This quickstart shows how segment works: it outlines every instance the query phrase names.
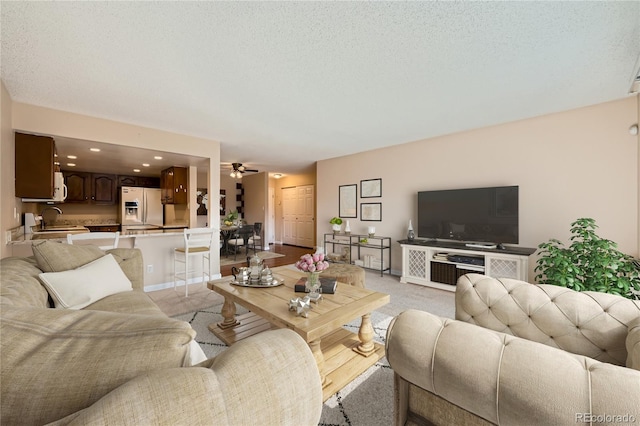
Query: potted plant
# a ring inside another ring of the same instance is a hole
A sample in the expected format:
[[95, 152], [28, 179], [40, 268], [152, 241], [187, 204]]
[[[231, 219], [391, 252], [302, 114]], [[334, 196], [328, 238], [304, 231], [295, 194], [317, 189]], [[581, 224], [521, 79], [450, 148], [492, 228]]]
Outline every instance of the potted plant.
[[567, 287], [577, 291], [595, 291], [619, 295], [631, 299], [640, 299], [640, 268], [632, 257], [617, 250], [617, 244], [612, 241], [597, 236], [595, 232], [597, 226], [594, 219], [588, 218], [579, 218], [571, 224], [571, 246], [565, 247], [558, 239], [552, 239], [538, 246], [540, 257], [537, 261], [536, 272], [540, 272], [535, 278], [540, 284], [552, 284]]
[[341, 218], [337, 217], [333, 217], [329, 222], [331, 225], [332, 223], [332, 227], [334, 234], [339, 233], [341, 230], [341, 226], [343, 222]]
[[238, 214], [237, 210], [235, 210], [231, 212], [224, 218], [224, 225], [229, 226], [233, 225], [238, 218]]

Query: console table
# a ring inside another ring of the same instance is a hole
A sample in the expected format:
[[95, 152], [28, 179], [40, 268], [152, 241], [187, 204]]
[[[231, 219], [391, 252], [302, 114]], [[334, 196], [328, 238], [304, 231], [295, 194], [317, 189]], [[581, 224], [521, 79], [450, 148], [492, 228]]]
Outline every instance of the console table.
[[[439, 241], [417, 240], [399, 240], [402, 250], [402, 275], [399, 282], [406, 283], [412, 283], [451, 291], [455, 291], [457, 279], [467, 273], [479, 273], [496, 278], [510, 278], [527, 281], [529, 255], [535, 253], [536, 248], [516, 247], [507, 247], [503, 249], [477, 248], [466, 247], [464, 243]], [[459, 256], [449, 261], [448, 256]]]
[[[324, 236], [324, 251], [328, 254], [327, 247], [331, 243], [332, 251], [336, 252], [336, 247], [348, 247], [348, 257], [343, 260], [347, 263], [354, 263], [358, 266], [368, 269], [379, 271], [382, 277], [384, 271], [388, 271], [391, 275], [391, 257], [390, 253], [391, 245], [391, 237], [374, 236], [370, 237], [366, 234], [326, 233]], [[379, 254], [380, 258], [371, 259], [370, 264], [361, 260], [361, 256], [366, 256], [366, 252], [371, 252]], [[357, 253], [354, 257], [353, 249], [357, 249]], [[366, 243], [361, 241], [366, 239]]]

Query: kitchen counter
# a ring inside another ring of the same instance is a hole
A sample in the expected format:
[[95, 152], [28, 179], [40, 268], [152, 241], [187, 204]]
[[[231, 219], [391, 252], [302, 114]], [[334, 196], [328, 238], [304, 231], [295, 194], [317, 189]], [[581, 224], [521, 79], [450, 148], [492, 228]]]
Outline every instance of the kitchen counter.
[[[168, 236], [169, 235], [182, 233], [182, 228], [177, 228], [171, 229], [164, 229], [164, 232], [152, 232], [146, 233], [143, 231], [134, 235], [120, 235], [120, 240], [127, 239], [158, 237]], [[18, 233], [14, 234], [12, 232], [12, 238], [8, 245], [26, 244], [30, 244], [34, 241], [41, 241], [45, 239], [41, 235], [35, 238], [33, 234]], [[56, 241], [66, 242], [66, 235], [65, 237], [51, 238], [45, 238]]]
[[[176, 247], [180, 247], [184, 245], [183, 227], [165, 229], [161, 232], [145, 234], [121, 235], [118, 246], [122, 248], [138, 248], [142, 251], [145, 264], [144, 284], [147, 291], [169, 287], [173, 282], [173, 251]], [[11, 256], [19, 256], [24, 257], [33, 255], [32, 244], [43, 239], [33, 239], [31, 234], [24, 234], [24, 228], [20, 226], [12, 229], [12, 241], [7, 242], [11, 252]], [[215, 278], [219, 278], [219, 261], [214, 261], [218, 256], [212, 256], [212, 272]], [[66, 236], [62, 238], [52, 238], [51, 241], [66, 242]]]

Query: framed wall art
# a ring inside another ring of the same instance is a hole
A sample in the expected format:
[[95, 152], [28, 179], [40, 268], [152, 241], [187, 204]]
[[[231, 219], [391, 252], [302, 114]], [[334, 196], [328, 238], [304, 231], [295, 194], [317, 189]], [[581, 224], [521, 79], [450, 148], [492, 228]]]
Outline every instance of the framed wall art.
[[197, 215], [207, 215], [208, 197], [208, 188], [197, 188], [196, 194], [197, 196]]
[[351, 184], [349, 185], [343, 185], [339, 186], [339, 217], [344, 218], [357, 218], [357, 184]]
[[361, 217], [361, 221], [382, 221], [382, 203], [360, 203]]
[[376, 178], [378, 179], [374, 179], [362, 180], [360, 182], [360, 188], [361, 198], [368, 198], [381, 197], [381, 178]]

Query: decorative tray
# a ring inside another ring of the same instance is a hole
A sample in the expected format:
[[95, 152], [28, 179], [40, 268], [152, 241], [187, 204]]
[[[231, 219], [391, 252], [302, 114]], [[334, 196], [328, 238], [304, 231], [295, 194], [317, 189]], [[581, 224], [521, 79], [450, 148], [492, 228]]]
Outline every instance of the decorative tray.
[[257, 283], [253, 283], [249, 281], [242, 281], [232, 280], [230, 284], [244, 287], [265, 288], [272, 287], [276, 287], [284, 284], [284, 279], [274, 277], [271, 283], [263, 283], [261, 282]]

